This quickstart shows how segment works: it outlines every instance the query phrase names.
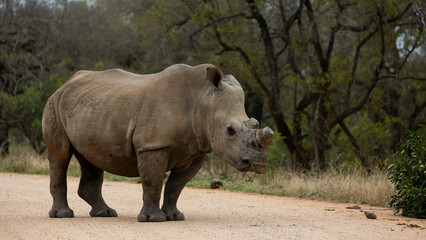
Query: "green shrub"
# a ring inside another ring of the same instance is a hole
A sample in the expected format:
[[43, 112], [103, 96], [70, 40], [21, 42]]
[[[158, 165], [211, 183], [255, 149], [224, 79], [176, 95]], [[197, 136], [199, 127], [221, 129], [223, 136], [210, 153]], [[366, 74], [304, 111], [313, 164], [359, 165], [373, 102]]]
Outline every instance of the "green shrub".
[[283, 141], [284, 136], [283, 138], [281, 135], [278, 131], [274, 131], [274, 136], [271, 144], [268, 149], [268, 159], [269, 163], [268, 170], [269, 172], [289, 168], [291, 167], [291, 158], [292, 157], [288, 156], [288, 152], [286, 147]]
[[402, 215], [404, 216], [416, 218], [426, 218], [426, 148], [424, 140], [424, 134], [419, 130], [417, 131], [409, 132], [402, 145], [399, 153], [399, 157], [389, 167], [391, 175], [390, 180], [395, 185], [396, 194], [392, 196], [391, 206], [395, 208], [395, 212], [402, 210]]

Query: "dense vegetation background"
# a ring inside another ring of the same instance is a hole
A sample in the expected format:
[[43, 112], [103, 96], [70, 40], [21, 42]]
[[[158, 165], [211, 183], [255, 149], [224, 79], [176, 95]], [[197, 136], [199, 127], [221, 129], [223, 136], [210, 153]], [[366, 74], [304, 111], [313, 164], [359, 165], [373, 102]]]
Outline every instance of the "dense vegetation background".
[[157, 72], [174, 63], [198, 64], [210, 62], [235, 75], [246, 91], [246, 109], [249, 116], [258, 119], [262, 125], [271, 125], [278, 134], [269, 152], [271, 167], [298, 170], [322, 170], [346, 161], [359, 162], [365, 171], [386, 167], [385, 160], [397, 151], [407, 130], [412, 130], [425, 123], [426, 87], [425, 2], [420, 0], [241, 0], [175, 0], [165, 1], [143, 0], [100, 0], [82, 1], [60, 0], [0, 0], [0, 154], [7, 155], [10, 140], [26, 140], [37, 152], [43, 144], [40, 120], [46, 99], [75, 72], [82, 69], [100, 70], [117, 67], [138, 73]]

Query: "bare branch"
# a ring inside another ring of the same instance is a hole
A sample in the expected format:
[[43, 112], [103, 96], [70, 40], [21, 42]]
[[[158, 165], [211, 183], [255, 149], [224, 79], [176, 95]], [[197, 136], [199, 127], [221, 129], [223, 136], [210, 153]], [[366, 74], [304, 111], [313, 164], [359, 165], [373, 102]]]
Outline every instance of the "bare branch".
[[[278, 58], [288, 47], [291, 43], [290, 42], [290, 35], [289, 33], [290, 29], [297, 19], [300, 19], [301, 14], [303, 10], [303, 1], [305, 0], [300, 0], [299, 6], [296, 12], [287, 20], [286, 21], [284, 8], [282, 4], [282, 1], [279, 1], [279, 7], [282, 21], [283, 25], [283, 35], [281, 39], [282, 39], [284, 43], [284, 47], [277, 53], [276, 58]], [[305, 79], [303, 75], [298, 67], [294, 57], [294, 52], [292, 48], [289, 48], [288, 56], [288, 60], [293, 71], [295, 73], [302, 79], [304, 80]]]
[[368, 174], [371, 173], [371, 167], [369, 163], [367, 161], [365, 157], [362, 153], [361, 149], [355, 138], [342, 120], [342, 121], [339, 122], [339, 124], [341, 128], [345, 133], [354, 148], [354, 152], [361, 162], [363, 167], [365, 168]]
[[404, 81], [402, 80], [411, 80], [422, 81], [426, 81], [426, 77], [411, 76], [407, 75], [409, 76], [401, 76], [403, 77], [397, 76], [396, 74], [394, 75], [386, 75], [379, 77], [379, 80], [388, 79], [392, 79]]
[[374, 20], [372, 19], [364, 25], [362, 26], [351, 26], [345, 25], [341, 23], [341, 30], [348, 30], [354, 32], [358, 32], [358, 33], [362, 32], [367, 31], [374, 22]]
[[283, 25], [283, 31], [284, 35], [283, 38], [282, 38], [285, 43], [288, 43], [289, 39], [288, 40], [289, 35], [289, 31], [291, 27], [292, 27], [296, 20], [300, 19], [303, 9], [303, 1], [305, 0], [300, 0], [299, 6], [296, 12], [290, 16], [288, 20], [286, 19], [285, 15], [284, 6], [282, 5], [282, 1], [279, 1], [279, 7], [281, 18]]
[[408, 3], [407, 5], [402, 12], [397, 15], [393, 17], [388, 19], [384, 19], [384, 20], [386, 23], [390, 23], [394, 22], [398, 20], [410, 9], [413, 4], [413, 2]]
[[310, 92], [306, 94], [305, 95], [299, 103], [298, 103], [296, 108], [296, 112], [300, 112], [301, 111], [310, 105], [313, 101], [319, 97], [319, 93], [317, 92]]
[[309, 0], [305, 0], [304, 2], [307, 9], [308, 17], [308, 18], [312, 25], [312, 32], [311, 41], [317, 54], [316, 54], [322, 70], [323, 72], [327, 72], [328, 70], [328, 65], [326, 60], [324, 56], [323, 50], [320, 43], [319, 33], [318, 28], [313, 11], [312, 6]]
[[270, 94], [268, 89], [263, 82], [257, 72], [255, 68], [250, 59], [246, 53], [242, 48], [234, 46], [232, 46], [224, 42], [221, 35], [216, 26], [217, 25], [213, 25], [213, 30], [217, 39], [219, 43], [222, 47], [223, 49], [218, 53], [216, 54], [221, 54], [228, 51], [234, 51], [238, 52], [249, 67], [250, 71], [252, 74], [255, 80], [259, 85], [265, 94], [268, 95]]
[[[348, 30], [354, 32], [363, 32], [369, 29], [371, 25], [375, 22], [374, 19], [370, 19], [367, 23], [362, 26], [353, 26], [342, 24], [341, 23], [342, 29], [343, 30]], [[413, 3], [411, 1], [404, 9], [402, 12], [395, 16], [385, 20], [386, 23], [392, 23], [398, 20], [409, 10]], [[339, 0], [338, 2], [340, 2]]]
[[376, 28], [374, 31], [369, 34], [363, 39], [358, 43], [355, 54], [353, 62], [352, 70], [351, 74], [351, 78], [349, 82], [347, 87], [346, 92], [345, 108], [348, 110], [351, 104], [351, 94], [352, 86], [355, 81], [355, 76], [358, 65], [358, 62], [360, 54], [361, 48], [378, 32], [379, 28]]
[[279, 51], [278, 52], [276, 55], [276, 58], [278, 58], [281, 54], [285, 52], [289, 45], [290, 44], [285, 43], [284, 47]]
[[[260, 13], [260, 12], [255, 3], [254, 0], [246, 0], [246, 1], [249, 5], [251, 13], [252, 13], [253, 17], [257, 22], [259, 26], [260, 32], [261, 30], [261, 35], [265, 49], [266, 58], [270, 69], [270, 74], [273, 75], [276, 69], [276, 60], [274, 54], [274, 48], [268, 26], [265, 19], [263, 17]], [[273, 84], [275, 83], [270, 83]]]
[[357, 1], [351, 3], [351, 2], [344, 4], [343, 4], [341, 0], [338, 0], [336, 1], [338, 6], [339, 10], [343, 11], [344, 9], [344, 8], [352, 6], [357, 5]]
[[189, 37], [190, 41], [193, 42], [193, 38], [198, 34], [204, 30], [214, 25], [224, 21], [232, 19], [238, 17], [243, 17], [247, 19], [249, 19], [253, 18], [242, 13], [237, 13], [239, 14], [235, 14], [228, 16], [216, 19], [211, 19], [211, 21], [205, 25], [198, 29], [193, 32]]
[[344, 112], [339, 115], [329, 123], [329, 128], [333, 127], [337, 124], [342, 121], [348, 116], [362, 109], [369, 99], [372, 91], [373, 91], [377, 84], [380, 79], [380, 74], [382, 69], [383, 69], [385, 62], [385, 57], [386, 45], [384, 37], [384, 32], [383, 25], [385, 24], [383, 20], [383, 17], [380, 11], [378, 11], [378, 15], [380, 19], [380, 23], [379, 27], [380, 37], [381, 48], [380, 53], [380, 62], [376, 68], [374, 73], [374, 77], [371, 79], [371, 83], [366, 92], [359, 102], [356, 106], [351, 108], [351, 107], [347, 108]]
[[420, 39], [422, 35], [423, 31], [423, 28], [420, 28], [420, 31], [414, 42], [413, 46], [412, 47], [405, 56], [404, 59], [400, 65], [396, 70], [395, 73], [401, 72], [400, 71], [403, 67], [407, 61], [409, 57], [420, 44]]

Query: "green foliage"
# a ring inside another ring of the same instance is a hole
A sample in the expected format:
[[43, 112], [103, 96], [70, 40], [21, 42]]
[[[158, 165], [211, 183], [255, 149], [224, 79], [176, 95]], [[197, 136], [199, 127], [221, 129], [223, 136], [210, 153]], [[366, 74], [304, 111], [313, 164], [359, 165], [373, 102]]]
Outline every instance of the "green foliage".
[[94, 70], [97, 71], [101, 71], [105, 69], [104, 63], [101, 61], [99, 62], [97, 62], [94, 67]]
[[19, 126], [23, 132], [30, 142], [30, 145], [37, 150], [38, 150], [42, 143], [41, 119], [43, 108], [45, 102], [43, 98], [43, 94], [40, 90], [35, 87], [30, 87], [23, 92], [23, 94], [17, 95], [17, 108], [14, 112], [17, 114], [17, 118], [19, 122]]
[[279, 132], [277, 131], [276, 130], [271, 144], [269, 147], [268, 152], [269, 170], [272, 171], [279, 170], [283, 168], [290, 167], [291, 163], [290, 158], [287, 153], [285, 145], [282, 140], [283, 138]]
[[395, 187], [396, 194], [392, 196], [391, 206], [394, 207], [396, 212], [402, 211], [403, 216], [418, 218], [426, 218], [426, 143], [424, 140], [425, 135], [419, 130], [410, 132], [405, 139], [399, 153], [400, 157], [396, 159], [394, 163], [389, 166], [389, 170], [392, 175], [390, 178]]
[[355, 154], [349, 151], [346, 152], [348, 153], [340, 153], [334, 156], [330, 156], [329, 164], [327, 168], [326, 169], [328, 173], [332, 173], [337, 175], [358, 174], [362, 174], [367, 175], [365, 169], [362, 165], [361, 161], [360, 160], [356, 158]]
[[31, 86], [21, 93], [16, 95], [11, 95], [4, 92], [0, 92], [0, 119], [6, 119], [6, 122], [9, 127], [16, 130], [15, 133], [23, 134], [30, 144], [33, 149], [37, 151], [40, 149], [43, 143], [43, 139], [41, 126], [41, 122], [44, 106], [48, 98], [64, 82], [64, 78], [61, 78], [56, 75], [54, 75], [45, 81], [42, 87]]

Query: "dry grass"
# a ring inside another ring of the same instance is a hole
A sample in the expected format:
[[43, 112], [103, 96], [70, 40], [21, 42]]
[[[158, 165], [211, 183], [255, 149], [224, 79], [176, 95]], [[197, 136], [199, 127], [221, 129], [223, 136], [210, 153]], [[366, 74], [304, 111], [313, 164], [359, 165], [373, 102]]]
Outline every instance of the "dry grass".
[[368, 176], [358, 172], [346, 173], [340, 173], [329, 172], [313, 176], [297, 174], [282, 171], [276, 173], [269, 182], [269, 192], [281, 195], [287, 195], [312, 198], [348, 202], [381, 206], [388, 206], [394, 190], [387, 174], [382, 172], [376, 172]]
[[10, 155], [4, 158], [0, 159], [0, 171], [3, 172], [28, 173], [37, 174], [49, 174], [49, 167], [48, 162], [44, 159], [34, 154], [26, 153], [16, 154]]
[[[15, 153], [3, 158], [0, 158], [0, 172], [12, 172], [16, 173], [37, 174], [49, 174], [49, 163], [45, 155], [40, 156], [35, 153], [29, 152], [25, 152], [21, 153]], [[68, 170], [68, 175], [73, 176], [78, 176], [80, 173], [80, 168], [77, 162], [74, 159], [70, 164]]]
[[210, 180], [214, 178], [222, 179], [224, 183], [224, 189], [235, 191], [254, 192], [282, 196], [292, 196], [304, 198], [326, 200], [359, 204], [365, 204], [388, 207], [394, 192], [393, 184], [390, 182], [388, 173], [383, 171], [376, 170], [371, 175], [367, 176], [362, 168], [355, 163], [347, 164], [332, 168], [321, 174], [313, 173], [306, 174], [294, 173], [283, 170], [269, 170], [265, 175], [259, 175], [252, 173], [241, 173], [221, 161], [215, 160], [209, 160], [204, 166], [199, 173], [189, 184], [190, 186], [208, 188]]
[[[266, 176], [243, 176], [243, 174], [236, 174], [241, 176], [230, 179], [223, 179], [225, 189], [233, 191], [254, 192], [273, 195], [284, 196], [292, 196], [311, 199], [327, 200], [352, 203], [357, 204], [365, 204], [388, 207], [394, 191], [392, 184], [387, 173], [379, 172], [375, 172], [369, 176], [359, 173], [343, 173], [339, 174], [327, 172], [322, 174], [312, 175], [297, 174], [285, 171], [278, 171]], [[209, 178], [200, 174], [189, 183], [190, 186], [196, 187], [209, 188]]]
[[[36, 174], [40, 174], [49, 175], [49, 163], [47, 159], [45, 154], [40, 156], [35, 153], [31, 152], [23, 152], [21, 153], [14, 153], [4, 158], [0, 158], [0, 172], [12, 172], [17, 173]], [[77, 177], [81, 176], [80, 166], [77, 160], [73, 157], [70, 163], [68, 168], [67, 175]], [[136, 182], [139, 178], [131, 178], [119, 176], [108, 173], [105, 172], [104, 177], [106, 179], [114, 181], [127, 181]]]

